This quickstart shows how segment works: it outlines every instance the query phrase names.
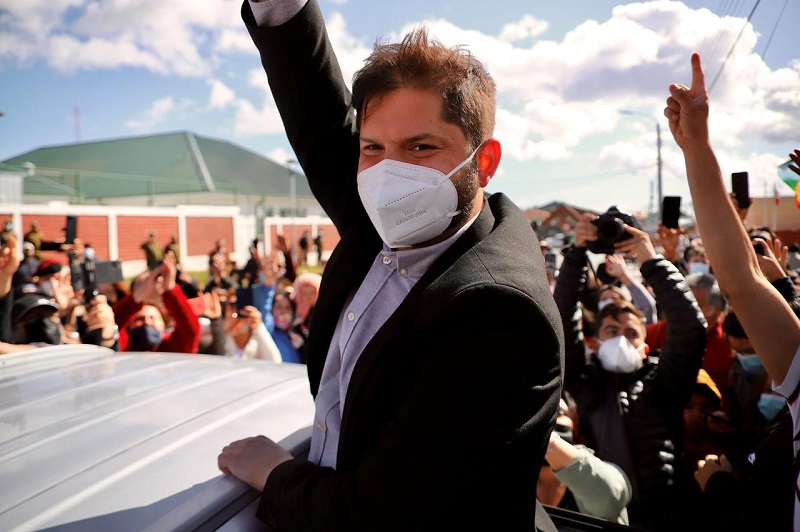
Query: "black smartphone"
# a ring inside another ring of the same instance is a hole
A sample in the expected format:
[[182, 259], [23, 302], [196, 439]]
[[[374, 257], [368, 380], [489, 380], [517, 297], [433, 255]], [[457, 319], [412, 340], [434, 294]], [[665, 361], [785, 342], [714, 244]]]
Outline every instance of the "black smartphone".
[[555, 274], [556, 268], [556, 254], [551, 251], [546, 252], [544, 257], [545, 259], [546, 272], [550, 274]]
[[662, 224], [668, 228], [677, 229], [679, 225], [681, 198], [680, 196], [664, 196], [662, 202]]
[[74, 290], [85, 290], [90, 293], [96, 291], [98, 285], [120, 282], [124, 280], [121, 262], [117, 260], [111, 261], [98, 261], [90, 260], [79, 263], [75, 262], [70, 262], [71, 283]]
[[750, 207], [751, 203], [749, 192], [749, 183], [748, 172], [737, 172], [731, 174], [731, 183], [732, 191], [736, 196], [737, 201], [740, 208]]
[[242, 314], [241, 313], [246, 306], [252, 306], [253, 304], [252, 288], [236, 288], [236, 309], [238, 314]]
[[77, 217], [73, 215], [69, 215], [66, 217], [65, 238], [64, 243], [69, 245], [73, 244], [75, 239], [77, 235]]

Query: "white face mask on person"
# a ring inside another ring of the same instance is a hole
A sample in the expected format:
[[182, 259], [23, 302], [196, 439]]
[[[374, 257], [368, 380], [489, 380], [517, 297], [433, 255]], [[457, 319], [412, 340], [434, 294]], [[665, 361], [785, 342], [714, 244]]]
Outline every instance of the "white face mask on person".
[[597, 355], [602, 367], [607, 371], [614, 373], [632, 373], [641, 367], [643, 363], [642, 353], [646, 344], [643, 343], [639, 348], [634, 347], [626, 337], [622, 336], [617, 336], [601, 342]]
[[391, 248], [406, 247], [421, 243], [436, 237], [446, 230], [454, 216], [459, 215], [457, 191], [450, 177], [463, 168], [474, 156], [480, 146], [447, 175], [433, 168], [386, 159], [359, 173], [357, 177], [359, 195], [372, 223], [384, 242]]

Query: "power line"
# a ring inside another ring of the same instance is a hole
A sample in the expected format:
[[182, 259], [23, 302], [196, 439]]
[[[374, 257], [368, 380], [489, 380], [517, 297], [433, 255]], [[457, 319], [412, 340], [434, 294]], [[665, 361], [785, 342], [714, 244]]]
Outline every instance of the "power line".
[[729, 51], [719, 68], [717, 73], [709, 87], [708, 92], [710, 94], [723, 71], [726, 64], [733, 52], [744, 31], [760, 3], [760, 0], [757, 0], [755, 3], [746, 20]]
[[785, 0], [784, 4], [777, 18], [764, 49], [761, 54], [761, 59], [764, 60], [765, 55], [771, 43], [773, 37], [776, 31], [778, 25], [782, 18], [785, 9], [788, 3], [788, 0]]
[[562, 177], [552, 177], [538, 178], [527, 182], [522, 179], [529, 179], [527, 178], [502, 181], [504, 185], [517, 184], [527, 184], [536, 187], [556, 185], [560, 188], [568, 188], [578, 185], [583, 185], [589, 183], [593, 180], [624, 177], [642, 170], [652, 169], [656, 164], [650, 164], [644, 166], [627, 169], [617, 170], [580, 176]]

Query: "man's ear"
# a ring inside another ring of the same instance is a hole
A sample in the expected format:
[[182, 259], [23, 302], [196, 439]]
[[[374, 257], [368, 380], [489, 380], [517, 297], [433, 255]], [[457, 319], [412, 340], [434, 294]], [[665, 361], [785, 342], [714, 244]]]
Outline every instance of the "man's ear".
[[481, 188], [486, 187], [496, 172], [500, 162], [502, 152], [500, 143], [496, 139], [490, 138], [484, 142], [476, 156], [479, 179], [479, 184]]

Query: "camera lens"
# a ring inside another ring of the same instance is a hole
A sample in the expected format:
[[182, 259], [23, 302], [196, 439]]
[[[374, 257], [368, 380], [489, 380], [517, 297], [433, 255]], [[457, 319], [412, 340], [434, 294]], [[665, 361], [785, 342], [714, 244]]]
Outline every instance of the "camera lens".
[[608, 217], [601, 221], [601, 222], [598, 226], [598, 232], [603, 239], [608, 241], [615, 242], [624, 232], [624, 223], [618, 217]]

